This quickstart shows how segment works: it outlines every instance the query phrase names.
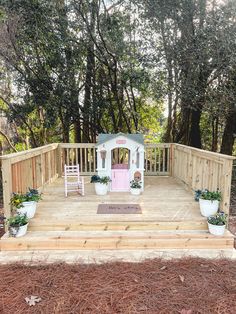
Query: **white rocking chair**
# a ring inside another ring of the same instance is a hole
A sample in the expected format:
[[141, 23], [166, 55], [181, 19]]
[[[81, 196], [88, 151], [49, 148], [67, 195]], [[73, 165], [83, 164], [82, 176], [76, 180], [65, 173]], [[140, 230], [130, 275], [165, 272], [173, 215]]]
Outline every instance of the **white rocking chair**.
[[64, 179], [65, 191], [65, 195], [67, 198], [69, 192], [75, 191], [79, 193], [83, 196], [84, 196], [84, 178], [80, 176], [79, 165], [70, 166], [66, 165], [64, 167]]

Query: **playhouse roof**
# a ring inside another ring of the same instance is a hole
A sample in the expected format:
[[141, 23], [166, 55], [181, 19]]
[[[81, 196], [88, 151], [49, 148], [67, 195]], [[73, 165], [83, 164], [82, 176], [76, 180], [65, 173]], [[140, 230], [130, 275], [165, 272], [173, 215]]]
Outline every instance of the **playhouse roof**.
[[142, 145], [144, 145], [144, 139], [142, 134], [130, 134], [119, 133], [115, 134], [99, 134], [98, 136], [98, 140], [96, 146], [100, 145], [106, 142], [114, 139], [120, 136], [123, 136], [138, 143]]

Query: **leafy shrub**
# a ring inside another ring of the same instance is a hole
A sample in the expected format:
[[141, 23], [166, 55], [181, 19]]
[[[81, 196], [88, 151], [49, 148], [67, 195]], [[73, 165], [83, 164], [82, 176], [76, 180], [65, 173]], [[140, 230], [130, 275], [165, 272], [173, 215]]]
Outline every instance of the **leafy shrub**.
[[220, 212], [216, 214], [216, 215], [208, 217], [207, 219], [208, 223], [213, 224], [211, 225], [215, 225], [222, 226], [227, 224], [227, 217], [228, 215], [223, 212]]
[[206, 189], [202, 190], [199, 190], [195, 191], [195, 200], [198, 201], [200, 199], [208, 200], [212, 201], [216, 200], [221, 201], [222, 195], [221, 197], [221, 192], [219, 190], [215, 191], [212, 191], [212, 192]]
[[94, 183], [98, 183], [105, 184], [107, 185], [110, 181], [111, 183], [111, 180], [109, 176], [105, 176], [101, 177], [97, 175], [93, 175], [91, 178], [91, 181], [89, 182]]
[[11, 227], [16, 227], [16, 228], [26, 225], [29, 221], [29, 220], [26, 215], [19, 215], [19, 214], [11, 217], [7, 220], [7, 224]]
[[142, 182], [133, 180], [131, 181], [130, 182], [130, 187], [134, 189], [141, 189], [142, 187], [141, 183]]
[[10, 198], [10, 203], [13, 207], [18, 209], [23, 207], [23, 202], [28, 202], [33, 201], [38, 202], [41, 198], [41, 194], [37, 191], [39, 190], [29, 188], [29, 190], [27, 193], [23, 194], [17, 193], [13, 193], [11, 199]]

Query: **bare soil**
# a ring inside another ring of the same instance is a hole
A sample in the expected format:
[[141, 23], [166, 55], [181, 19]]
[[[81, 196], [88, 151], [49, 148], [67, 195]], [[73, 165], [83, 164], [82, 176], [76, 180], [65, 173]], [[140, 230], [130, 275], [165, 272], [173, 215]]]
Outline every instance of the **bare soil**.
[[[152, 314], [156, 313], [160, 314], [164, 313], [173, 314], [177, 313], [186, 314], [201, 313], [208, 314], [221, 313], [236, 314], [236, 261], [218, 260], [212, 261], [196, 258], [185, 259], [169, 261], [158, 259], [137, 263], [120, 262], [98, 265], [77, 265], [57, 264], [44, 266], [0, 265], [1, 280], [0, 285], [0, 313], [7, 314], [20, 314], [35, 313], [50, 314], [54, 313], [63, 314], [71, 313], [113, 314], [117, 313], [128, 314], [139, 313]], [[42, 300], [34, 306], [29, 307], [24, 298], [32, 296], [39, 296]]]

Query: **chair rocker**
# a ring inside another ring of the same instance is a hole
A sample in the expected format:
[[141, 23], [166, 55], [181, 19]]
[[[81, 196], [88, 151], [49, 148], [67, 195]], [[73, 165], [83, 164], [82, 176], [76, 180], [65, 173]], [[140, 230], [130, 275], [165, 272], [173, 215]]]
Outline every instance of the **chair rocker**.
[[75, 191], [79, 193], [83, 196], [84, 196], [84, 178], [80, 176], [79, 164], [77, 165], [72, 165], [74, 166], [66, 165], [64, 167], [64, 179], [65, 193], [65, 197], [67, 197], [69, 192], [75, 192]]

